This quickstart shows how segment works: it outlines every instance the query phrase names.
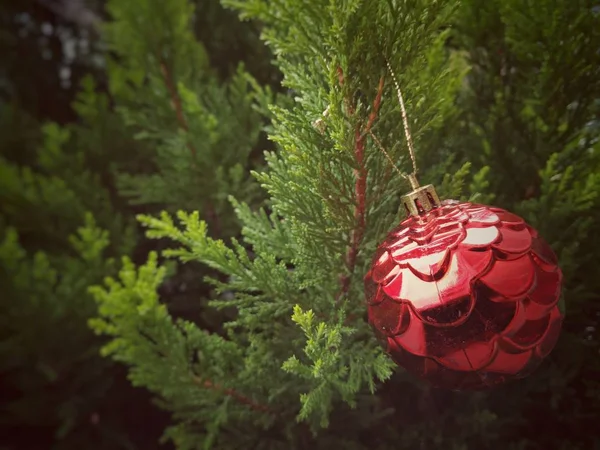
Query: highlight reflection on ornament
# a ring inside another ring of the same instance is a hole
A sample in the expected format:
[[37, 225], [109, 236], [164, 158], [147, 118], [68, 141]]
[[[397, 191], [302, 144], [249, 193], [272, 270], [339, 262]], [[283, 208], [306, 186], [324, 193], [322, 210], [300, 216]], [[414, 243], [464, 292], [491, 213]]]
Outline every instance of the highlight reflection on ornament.
[[[371, 269], [365, 278], [369, 320], [378, 337], [395, 362], [437, 386], [455, 389], [473, 389], [491, 386], [530, 374], [555, 345], [559, 336], [563, 317], [558, 305], [561, 289], [562, 274], [553, 251], [534, 229], [517, 216], [500, 208], [454, 201], [439, 202], [431, 185], [417, 189], [404, 198], [406, 206], [420, 210], [415, 211], [387, 236], [376, 252]], [[428, 194], [424, 201], [433, 202], [424, 208], [417, 198]]]

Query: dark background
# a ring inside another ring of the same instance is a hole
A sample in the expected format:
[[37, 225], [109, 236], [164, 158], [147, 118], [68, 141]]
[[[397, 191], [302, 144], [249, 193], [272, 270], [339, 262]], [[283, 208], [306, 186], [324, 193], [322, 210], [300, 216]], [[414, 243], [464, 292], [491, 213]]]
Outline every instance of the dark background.
[[[3, 156], [23, 165], [29, 165], [30, 148], [36, 145], [39, 137], [38, 125], [49, 121], [64, 125], [77, 121], [77, 116], [72, 107], [83, 77], [92, 74], [100, 91], [107, 90], [102, 43], [99, 38], [99, 28], [105, 17], [103, 0], [1, 0], [0, 9], [0, 101], [18, 111], [19, 124], [8, 133], [0, 137]], [[259, 38], [258, 31], [254, 26], [240, 22], [235, 13], [222, 8], [218, 0], [199, 0], [196, 5], [197, 10], [195, 28], [198, 38], [206, 47], [213, 67], [221, 78], [230, 77], [239, 62], [243, 61], [247, 70], [254, 75], [261, 84], [271, 84], [275, 90], [279, 89], [280, 75], [270, 63], [270, 54]], [[98, 419], [117, 423], [116, 428], [123, 430], [135, 448], [158, 448], [161, 435], [170, 421], [170, 415], [153, 406], [150, 394], [144, 389], [131, 387], [128, 381], [126, 368], [120, 365], [111, 365], [110, 372], [113, 383], [100, 409], [89, 417], [91, 428]], [[0, 449], [29, 449], [50, 448], [54, 442], [55, 424], [33, 427], [26, 425], [7, 428], [1, 423]], [[196, 308], [185, 300], [202, 296], [206, 287], [199, 282], [191, 289], [187, 289], [183, 299], [173, 298], [177, 305], [176, 315], [190, 315]], [[0, 388], [0, 401], [14, 400], [20, 394], [3, 384]], [[143, 259], [152, 244], [142, 241], [135, 253]], [[166, 443], [161, 448], [171, 448], [172, 444]], [[92, 431], [88, 439], [95, 439]], [[177, 284], [177, 277], [170, 284]]]

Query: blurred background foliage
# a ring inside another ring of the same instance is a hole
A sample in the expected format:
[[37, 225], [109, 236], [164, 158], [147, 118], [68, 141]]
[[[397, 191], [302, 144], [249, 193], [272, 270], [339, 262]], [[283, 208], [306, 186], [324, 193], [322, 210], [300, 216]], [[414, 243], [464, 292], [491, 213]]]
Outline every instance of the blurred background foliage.
[[[123, 117], [141, 112], [140, 93], [131, 88], [117, 92], [118, 64], [132, 62], [118, 52], [127, 48], [103, 38], [103, 23], [109, 15], [106, 1], [48, 0], [1, 1], [0, 12], [0, 234], [1, 301], [0, 306], [0, 423], [3, 449], [60, 448], [155, 448], [170, 416], [153, 406], [147, 391], [129, 386], [125, 369], [98, 355], [102, 341], [89, 330], [86, 323], [96, 308], [86, 289], [114, 272], [122, 255], [145, 258], [148, 250], [166, 245], [146, 242], [137, 231], [133, 214], [152, 210], [155, 198], [131, 206], [129, 196], [120, 192], [118, 179], [157, 172], [156, 140], [148, 142], [136, 135], [144, 131]], [[257, 26], [239, 21], [235, 13], [223, 9], [217, 0], [197, 1], [191, 38], [200, 53], [206, 52], [205, 76], [188, 87], [196, 90], [209, 78], [213, 101], [222, 106], [221, 118], [232, 112], [225, 107], [228, 100], [235, 109], [247, 90], [247, 75], [257, 86], [270, 86], [277, 92], [280, 76], [270, 63], [270, 52], [260, 41]], [[196, 299], [209, 294], [201, 279], [207, 271], [193, 266], [173, 272], [161, 289], [170, 299], [173, 314], [196, 317], [204, 308]], [[247, 139], [237, 144], [246, 155], [230, 164], [249, 158], [260, 165], [266, 142], [261, 111], [237, 110], [240, 121], [254, 113], [253, 134], [225, 133], [232, 138]], [[232, 212], [218, 211], [229, 235], [237, 233]], [[167, 108], [175, 125], [171, 136], [157, 138], [162, 142], [178, 138], [177, 114]], [[174, 208], [183, 207], [188, 196], [185, 192], [168, 205]], [[157, 173], [173, 184], [177, 174]], [[207, 188], [200, 187], [193, 195], [201, 201]], [[223, 85], [234, 76], [238, 85]], [[237, 126], [233, 118], [222, 126]], [[247, 177], [246, 166], [236, 171]], [[246, 99], [250, 109], [256, 98]], [[238, 71], [240, 63], [246, 68], [244, 74]], [[218, 205], [224, 208], [225, 194]]]

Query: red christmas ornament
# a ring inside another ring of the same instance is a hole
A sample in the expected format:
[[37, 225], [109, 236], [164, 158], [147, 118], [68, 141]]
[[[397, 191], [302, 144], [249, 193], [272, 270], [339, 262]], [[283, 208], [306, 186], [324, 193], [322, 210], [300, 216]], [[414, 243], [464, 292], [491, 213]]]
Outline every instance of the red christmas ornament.
[[440, 202], [432, 185], [420, 187], [412, 176], [414, 191], [403, 197], [404, 206], [409, 214], [378, 248], [370, 270], [365, 278], [369, 323], [393, 360], [408, 371], [440, 387], [454, 389], [476, 389], [488, 387], [530, 374], [553, 348], [559, 336], [563, 317], [558, 305], [561, 288], [562, 274], [555, 255], [547, 243], [521, 218], [500, 208], [455, 201]]

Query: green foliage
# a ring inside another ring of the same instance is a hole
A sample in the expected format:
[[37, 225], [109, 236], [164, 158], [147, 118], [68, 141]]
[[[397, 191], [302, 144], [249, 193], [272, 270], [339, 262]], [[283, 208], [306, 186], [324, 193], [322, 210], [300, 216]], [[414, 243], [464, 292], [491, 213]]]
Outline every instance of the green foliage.
[[3, 288], [0, 316], [0, 371], [10, 396], [2, 408], [2, 420], [5, 426], [55, 427], [55, 437], [61, 448], [74, 448], [85, 443], [90, 433], [98, 435], [97, 448], [123, 448], [128, 445], [111, 428], [111, 420], [103, 420], [99, 427], [94, 427], [90, 417], [98, 412], [98, 407], [111, 387], [112, 379], [109, 375], [110, 361], [98, 359], [100, 343], [86, 327], [86, 320], [95, 313], [95, 306], [86, 291], [89, 285], [100, 280], [114, 269], [113, 261], [104, 257], [109, 243], [108, 232], [97, 227], [91, 215], [87, 213], [84, 224], [69, 239], [72, 252], [55, 255], [40, 251], [29, 253], [20, 245], [18, 231], [12, 227], [4, 228], [0, 252], [0, 277]]
[[194, 0], [195, 12], [193, 24], [194, 33], [205, 48], [214, 71], [218, 74], [220, 79], [226, 79], [234, 73], [240, 61], [261, 85], [270, 85], [277, 91], [280, 87], [280, 75], [277, 69], [271, 64], [272, 56], [270, 49], [261, 42], [259, 35], [260, 24], [253, 22], [241, 22], [238, 18], [236, 12], [223, 8], [219, 0]]
[[109, 87], [118, 111], [136, 138], [147, 145], [144, 164], [123, 169], [119, 179], [119, 190], [134, 204], [165, 208], [171, 211], [199, 209], [217, 235], [230, 236], [239, 230], [226, 197], [231, 194], [248, 201], [256, 200], [258, 193], [257, 186], [248, 173], [248, 168], [257, 165], [251, 153], [259, 141], [267, 112], [266, 105], [274, 100], [269, 88], [263, 88], [241, 67], [223, 84], [210, 67], [206, 51], [193, 34], [194, 8], [187, 0], [164, 2], [145, 0], [126, 2], [109, 0], [107, 7], [112, 19], [103, 28], [110, 49], [116, 55], [109, 62]]
[[[114, 212], [113, 205], [120, 206], [108, 188], [110, 184], [110, 169], [119, 161], [127, 161], [127, 155], [122, 154], [123, 147], [131, 145], [110, 112], [106, 96], [95, 93], [93, 81], [88, 78], [83, 83], [83, 88], [74, 105], [75, 109], [81, 114], [82, 122], [65, 128], [51, 122], [42, 125], [30, 124], [22, 133], [30, 133], [40, 138], [23, 149], [30, 157], [20, 160], [7, 151], [0, 159], [0, 211], [7, 222], [17, 228], [21, 237], [31, 249], [43, 249], [58, 250], [68, 244], [68, 236], [77, 230], [85, 213], [91, 211], [98, 222], [109, 231], [112, 237], [111, 248], [117, 254], [126, 246], [132, 246], [133, 230], [131, 221]], [[20, 111], [3, 103], [4, 120], [3, 127], [22, 122]], [[115, 157], [111, 160], [106, 160], [106, 155]]]
[[[309, 393], [301, 395], [300, 399], [302, 404], [298, 418], [304, 420], [314, 415], [320, 418], [320, 426], [326, 428], [329, 424], [329, 416], [331, 412], [332, 394], [337, 391], [342, 399], [352, 407], [356, 407], [356, 395], [361, 388], [361, 381], [366, 378], [369, 382], [369, 389], [372, 395], [376, 389], [373, 380], [369, 373], [364, 373], [367, 361], [357, 361], [349, 367], [344, 365], [345, 356], [340, 350], [344, 340], [354, 332], [352, 328], [343, 326], [343, 323], [332, 326], [322, 322], [315, 324], [315, 314], [310, 310], [305, 312], [296, 304], [292, 320], [299, 325], [308, 340], [303, 351], [312, 364], [308, 365], [304, 364], [295, 356], [290, 357], [282, 366], [283, 370], [309, 380], [313, 379], [320, 384]], [[377, 379], [384, 381], [390, 377], [392, 372], [392, 365], [387, 357], [375, 350], [371, 362], [376, 372]], [[342, 310], [339, 315], [343, 319], [345, 315]], [[335, 370], [339, 366], [342, 370]]]
[[[100, 305], [100, 314], [103, 318], [90, 321], [91, 326], [98, 332], [114, 336], [114, 340], [103, 348], [103, 355], [114, 355], [115, 359], [132, 366], [129, 377], [134, 385], [146, 387], [161, 395], [161, 406], [175, 412], [176, 419], [207, 424], [207, 433], [194, 444], [199, 448], [210, 447], [221, 424], [227, 420], [233, 420], [238, 416], [249, 416], [244, 407], [237, 410], [230, 408], [231, 398], [223, 394], [237, 385], [231, 376], [244, 370], [242, 355], [237, 345], [217, 335], [207, 333], [189, 322], [172, 319], [164, 305], [160, 303], [156, 290], [165, 276], [165, 267], [157, 267], [157, 256], [152, 252], [147, 263], [138, 269], [126, 258], [118, 280], [106, 279], [106, 289], [96, 287], [91, 290]], [[167, 430], [168, 435], [177, 433], [177, 429]]]
[[[130, 253], [135, 242], [133, 223], [117, 212], [109, 190], [104, 186], [110, 168], [99, 164], [92, 168], [95, 162], [98, 128], [116, 130], [110, 120], [106, 120], [107, 110], [98, 109], [98, 97], [88, 89], [78, 100], [76, 108], [87, 111], [91, 123], [62, 127], [54, 123], [46, 123], [39, 131], [37, 123], [18, 118], [23, 113], [4, 104], [2, 129], [14, 124], [24, 124], [29, 128], [15, 130], [15, 136], [30, 134], [39, 138], [35, 141], [21, 141], [23, 155], [12, 152], [10, 147], [3, 147], [3, 156], [0, 160], [0, 232], [3, 240], [0, 274], [3, 289], [1, 302], [0, 373], [8, 396], [3, 398], [2, 421], [9, 428], [30, 427], [39, 431], [21, 438], [44, 440], [47, 433], [54, 435], [50, 442], [57, 448], [80, 448], [94, 436], [98, 448], [128, 448], [131, 444], [121, 433], [117, 417], [105, 416], [103, 408], [110, 404], [113, 385], [112, 364], [98, 355], [101, 343], [86, 326], [87, 319], [95, 314], [95, 305], [87, 291], [88, 287], [116, 269], [110, 255]], [[46, 444], [23, 442], [22, 446]], [[119, 144], [119, 136], [114, 133], [114, 143]], [[95, 417], [103, 417], [97, 424]]]
[[463, 132], [476, 138], [475, 143], [483, 150], [473, 155], [467, 145], [456, 150], [459, 157], [467, 158], [477, 167], [485, 165], [512, 175], [513, 183], [507, 184], [504, 177], [490, 177], [490, 190], [498, 193], [498, 201], [507, 205], [519, 201], [526, 196], [538, 195], [540, 182], [539, 171], [553, 153], [563, 154], [561, 170], [565, 170], [564, 159], [570, 156], [585, 158], [583, 148], [578, 151], [569, 150], [588, 122], [597, 116], [600, 81], [597, 70], [600, 59], [596, 46], [600, 38], [597, 14], [592, 13], [592, 3], [586, 0], [570, 2], [564, 1], [493, 1], [471, 0], [466, 2], [458, 15], [454, 40], [456, 45], [468, 50], [471, 69], [464, 94], [465, 100], [474, 106], [463, 110], [469, 127]]

